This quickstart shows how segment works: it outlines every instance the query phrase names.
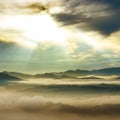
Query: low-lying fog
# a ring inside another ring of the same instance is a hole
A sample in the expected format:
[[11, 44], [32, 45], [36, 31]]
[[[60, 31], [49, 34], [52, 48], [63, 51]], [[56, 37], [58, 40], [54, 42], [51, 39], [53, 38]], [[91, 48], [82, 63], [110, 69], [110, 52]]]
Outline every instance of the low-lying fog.
[[9, 82], [5, 84], [1, 84], [0, 87], [0, 120], [42, 120], [94, 120], [119, 120], [120, 118], [120, 84], [119, 80], [110, 80], [98, 79], [90, 80], [86, 79], [82, 80], [78, 79], [31, 79], [27, 80], [24, 80], [16, 82]]
[[57, 79], [47, 78], [33, 79], [26, 79], [18, 82], [21, 82], [19, 83], [34, 84], [46, 85], [55, 84], [59, 84], [57, 85], [64, 84], [68, 85], [79, 84], [77, 85], [81, 84], [79, 85], [84, 84], [82, 85], [87, 84], [103, 84], [101, 83], [110, 84], [120, 84], [120, 79], [115, 79], [114, 80], [115, 76], [110, 76], [112, 77], [106, 76], [108, 77], [105, 76], [101, 76], [103, 77], [98, 77], [98, 79], [80, 79], [82, 78], [76, 79]]

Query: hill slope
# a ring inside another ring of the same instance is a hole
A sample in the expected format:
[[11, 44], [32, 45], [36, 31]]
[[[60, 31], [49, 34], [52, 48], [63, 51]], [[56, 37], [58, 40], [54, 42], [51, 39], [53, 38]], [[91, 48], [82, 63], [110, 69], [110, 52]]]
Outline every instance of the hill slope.
[[20, 79], [19, 78], [23, 79], [36, 78], [46, 78], [61, 79], [78, 79], [80, 75], [81, 76], [87, 76], [92, 75], [93, 77], [92, 77], [87, 79], [101, 79], [99, 78], [94, 77], [95, 76], [100, 75], [98, 76], [102, 75], [107, 76], [115, 75], [120, 76], [120, 67], [114, 67], [112, 68], [107, 68], [95, 70], [79, 70], [81, 69], [74, 70], [70, 70], [63, 72], [52, 73], [36, 74], [35, 75], [25, 74], [17, 72], [4, 72], [0, 73], [0, 79], [14, 79], [12, 80], [16, 79]]
[[0, 75], [0, 81], [9, 81], [9, 80], [13, 81], [20, 80], [20, 78], [7, 74], [8, 73], [1, 72]]

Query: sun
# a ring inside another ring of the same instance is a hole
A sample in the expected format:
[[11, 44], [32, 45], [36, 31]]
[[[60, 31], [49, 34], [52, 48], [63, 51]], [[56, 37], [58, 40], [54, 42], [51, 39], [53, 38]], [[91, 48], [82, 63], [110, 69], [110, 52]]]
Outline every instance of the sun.
[[3, 39], [7, 40], [7, 41], [11, 40], [19, 45], [32, 49], [35, 49], [39, 47], [44, 47], [41, 49], [45, 49], [53, 45], [53, 46], [57, 44], [59, 46], [61, 45], [62, 48], [65, 48], [66, 51], [68, 51], [68, 53], [73, 53], [77, 47], [79, 42], [76, 41], [82, 41], [91, 46], [97, 50], [101, 50], [101, 45], [97, 38], [93, 37], [87, 33], [79, 30], [79, 33], [77, 29], [77, 31], [72, 31], [72, 30], [68, 28], [58, 27], [60, 25], [47, 13], [43, 13], [41, 14], [27, 14], [8, 16], [4, 17], [4, 19], [1, 19], [0, 26], [0, 30], [3, 30], [2, 35]]
[[62, 29], [58, 27], [57, 23], [50, 15], [46, 13], [47, 14], [30, 15], [26, 15], [10, 16], [6, 17], [2, 23], [0, 27], [3, 29], [6, 29], [20, 31], [19, 39], [18, 37], [17, 39], [16, 36], [14, 34], [10, 36], [15, 40], [16, 39], [16, 42], [22, 45], [24, 45], [31, 48], [36, 48], [37, 46], [37, 44], [47, 42], [62, 44], [65, 44], [65, 40], [66, 38], [64, 33]]
[[36, 40], [34, 41], [41, 42], [48, 41], [57, 42], [55, 41], [59, 42], [63, 42], [64, 40], [64, 36], [61, 29], [57, 27], [57, 25], [53, 19], [47, 14], [43, 15], [45, 14], [39, 16], [37, 15], [31, 16], [28, 23], [25, 23], [25, 27], [22, 27], [26, 30], [25, 31], [24, 35], [29, 39]]

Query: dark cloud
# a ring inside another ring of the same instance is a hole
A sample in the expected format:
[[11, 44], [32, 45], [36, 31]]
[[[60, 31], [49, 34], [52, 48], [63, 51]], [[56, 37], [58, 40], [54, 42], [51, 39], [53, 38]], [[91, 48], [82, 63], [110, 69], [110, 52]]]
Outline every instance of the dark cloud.
[[111, 8], [116, 9], [120, 9], [120, 1], [118, 0], [108, 0], [110, 1], [106, 0], [90, 0], [88, 1], [94, 2], [98, 2], [104, 4], [109, 4]]
[[60, 13], [53, 16], [57, 21], [61, 22], [61, 24], [65, 26], [66, 25], [76, 25], [78, 28], [91, 31], [97, 31], [105, 35], [108, 35], [114, 32], [119, 30], [120, 28], [120, 21], [119, 23], [120, 15], [119, 17], [120, 9], [120, 2], [118, 0], [114, 1], [110, 0], [111, 1], [104, 0], [98, 1], [100, 0], [86, 0], [84, 1], [80, 0], [76, 1], [72, 0], [64, 0], [64, 2], [63, 4], [65, 5], [64, 9], [65, 9], [64, 13]]
[[[119, 21], [120, 17], [119, 12], [120, 14], [120, 1], [118, 0], [95, 0], [76, 0], [78, 1], [70, 0], [61, 0], [58, 2], [59, 1], [54, 1], [54, 3], [50, 2], [49, 1], [44, 4], [41, 2], [34, 2], [30, 3], [13, 5], [9, 5], [9, 10], [10, 11], [16, 11], [17, 9], [18, 13], [36, 14], [43, 13], [43, 12], [51, 14], [51, 15], [54, 19], [60, 23], [61, 23], [60, 26], [73, 26], [79, 28], [83, 30], [93, 31], [97, 31], [105, 35], [108, 35], [120, 29], [120, 23]], [[57, 13], [50, 13], [50, 9], [54, 7], [61, 7], [62, 11]], [[8, 9], [4, 4], [3, 6], [3, 1], [1, 6], [0, 4], [0, 12], [2, 13], [6, 11], [7, 13], [8, 11], [5, 10]]]
[[[0, 42], [0, 53], [1, 57], [2, 55], [6, 56], [4, 55], [9, 54], [7, 55], [8, 57], [10, 53], [13, 49], [14, 52], [15, 48], [18, 49], [18, 45], [16, 43], [12, 42], [4, 42], [4, 40], [3, 40], [1, 41]], [[0, 58], [1, 60], [2, 58], [3, 57]]]
[[89, 19], [90, 18], [86, 19], [88, 18], [84, 18], [86, 17], [81, 14], [70, 14], [66, 13], [62, 13], [60, 14], [52, 15], [52, 17], [54, 17], [57, 21], [61, 22], [61, 26], [72, 25], [78, 24], [83, 22], [87, 22]]
[[0, 42], [0, 56], [1, 54], [0, 60], [4, 58], [3, 55], [4, 57], [7, 53], [8, 55], [5, 57], [9, 56], [10, 51], [16, 47], [17, 49], [18, 46], [13, 42], [4, 42], [4, 40], [3, 40], [1, 41]]
[[108, 35], [114, 32], [119, 30], [120, 28], [120, 24], [119, 20], [120, 18], [119, 14], [114, 14], [110, 16], [103, 17], [100, 19], [101, 18], [94, 19], [89, 23], [91, 28], [93, 28], [93, 30], [97, 30], [104, 34]]
[[47, 12], [49, 8], [49, 5], [44, 5], [40, 3], [30, 3], [32, 4], [22, 5], [18, 7], [23, 8], [23, 10], [28, 10], [31, 14], [35, 14], [43, 12]]

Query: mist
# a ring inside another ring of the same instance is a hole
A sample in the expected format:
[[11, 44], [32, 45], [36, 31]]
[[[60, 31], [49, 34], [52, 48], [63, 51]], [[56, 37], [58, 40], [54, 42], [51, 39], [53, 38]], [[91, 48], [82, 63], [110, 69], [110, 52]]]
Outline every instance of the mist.
[[87, 84], [81, 84], [77, 82], [75, 83], [77, 84], [65, 84], [52, 83], [50, 84], [39, 84], [28, 82], [30, 80], [25, 80], [21, 82], [7, 82], [7, 84], [1, 84], [0, 89], [2, 91], [0, 94], [0, 119], [5, 120], [20, 120], [18, 119], [27, 120], [37, 120], [41, 119], [48, 120], [67, 120], [65, 119], [74, 120], [107, 120], [105, 119], [114, 120], [118, 120], [120, 116], [119, 114], [120, 112], [120, 100], [119, 102], [120, 96], [119, 97], [120, 92], [120, 88], [118, 82], [114, 83], [103, 83], [95, 82], [94, 84], [89, 81], [85, 82]]

